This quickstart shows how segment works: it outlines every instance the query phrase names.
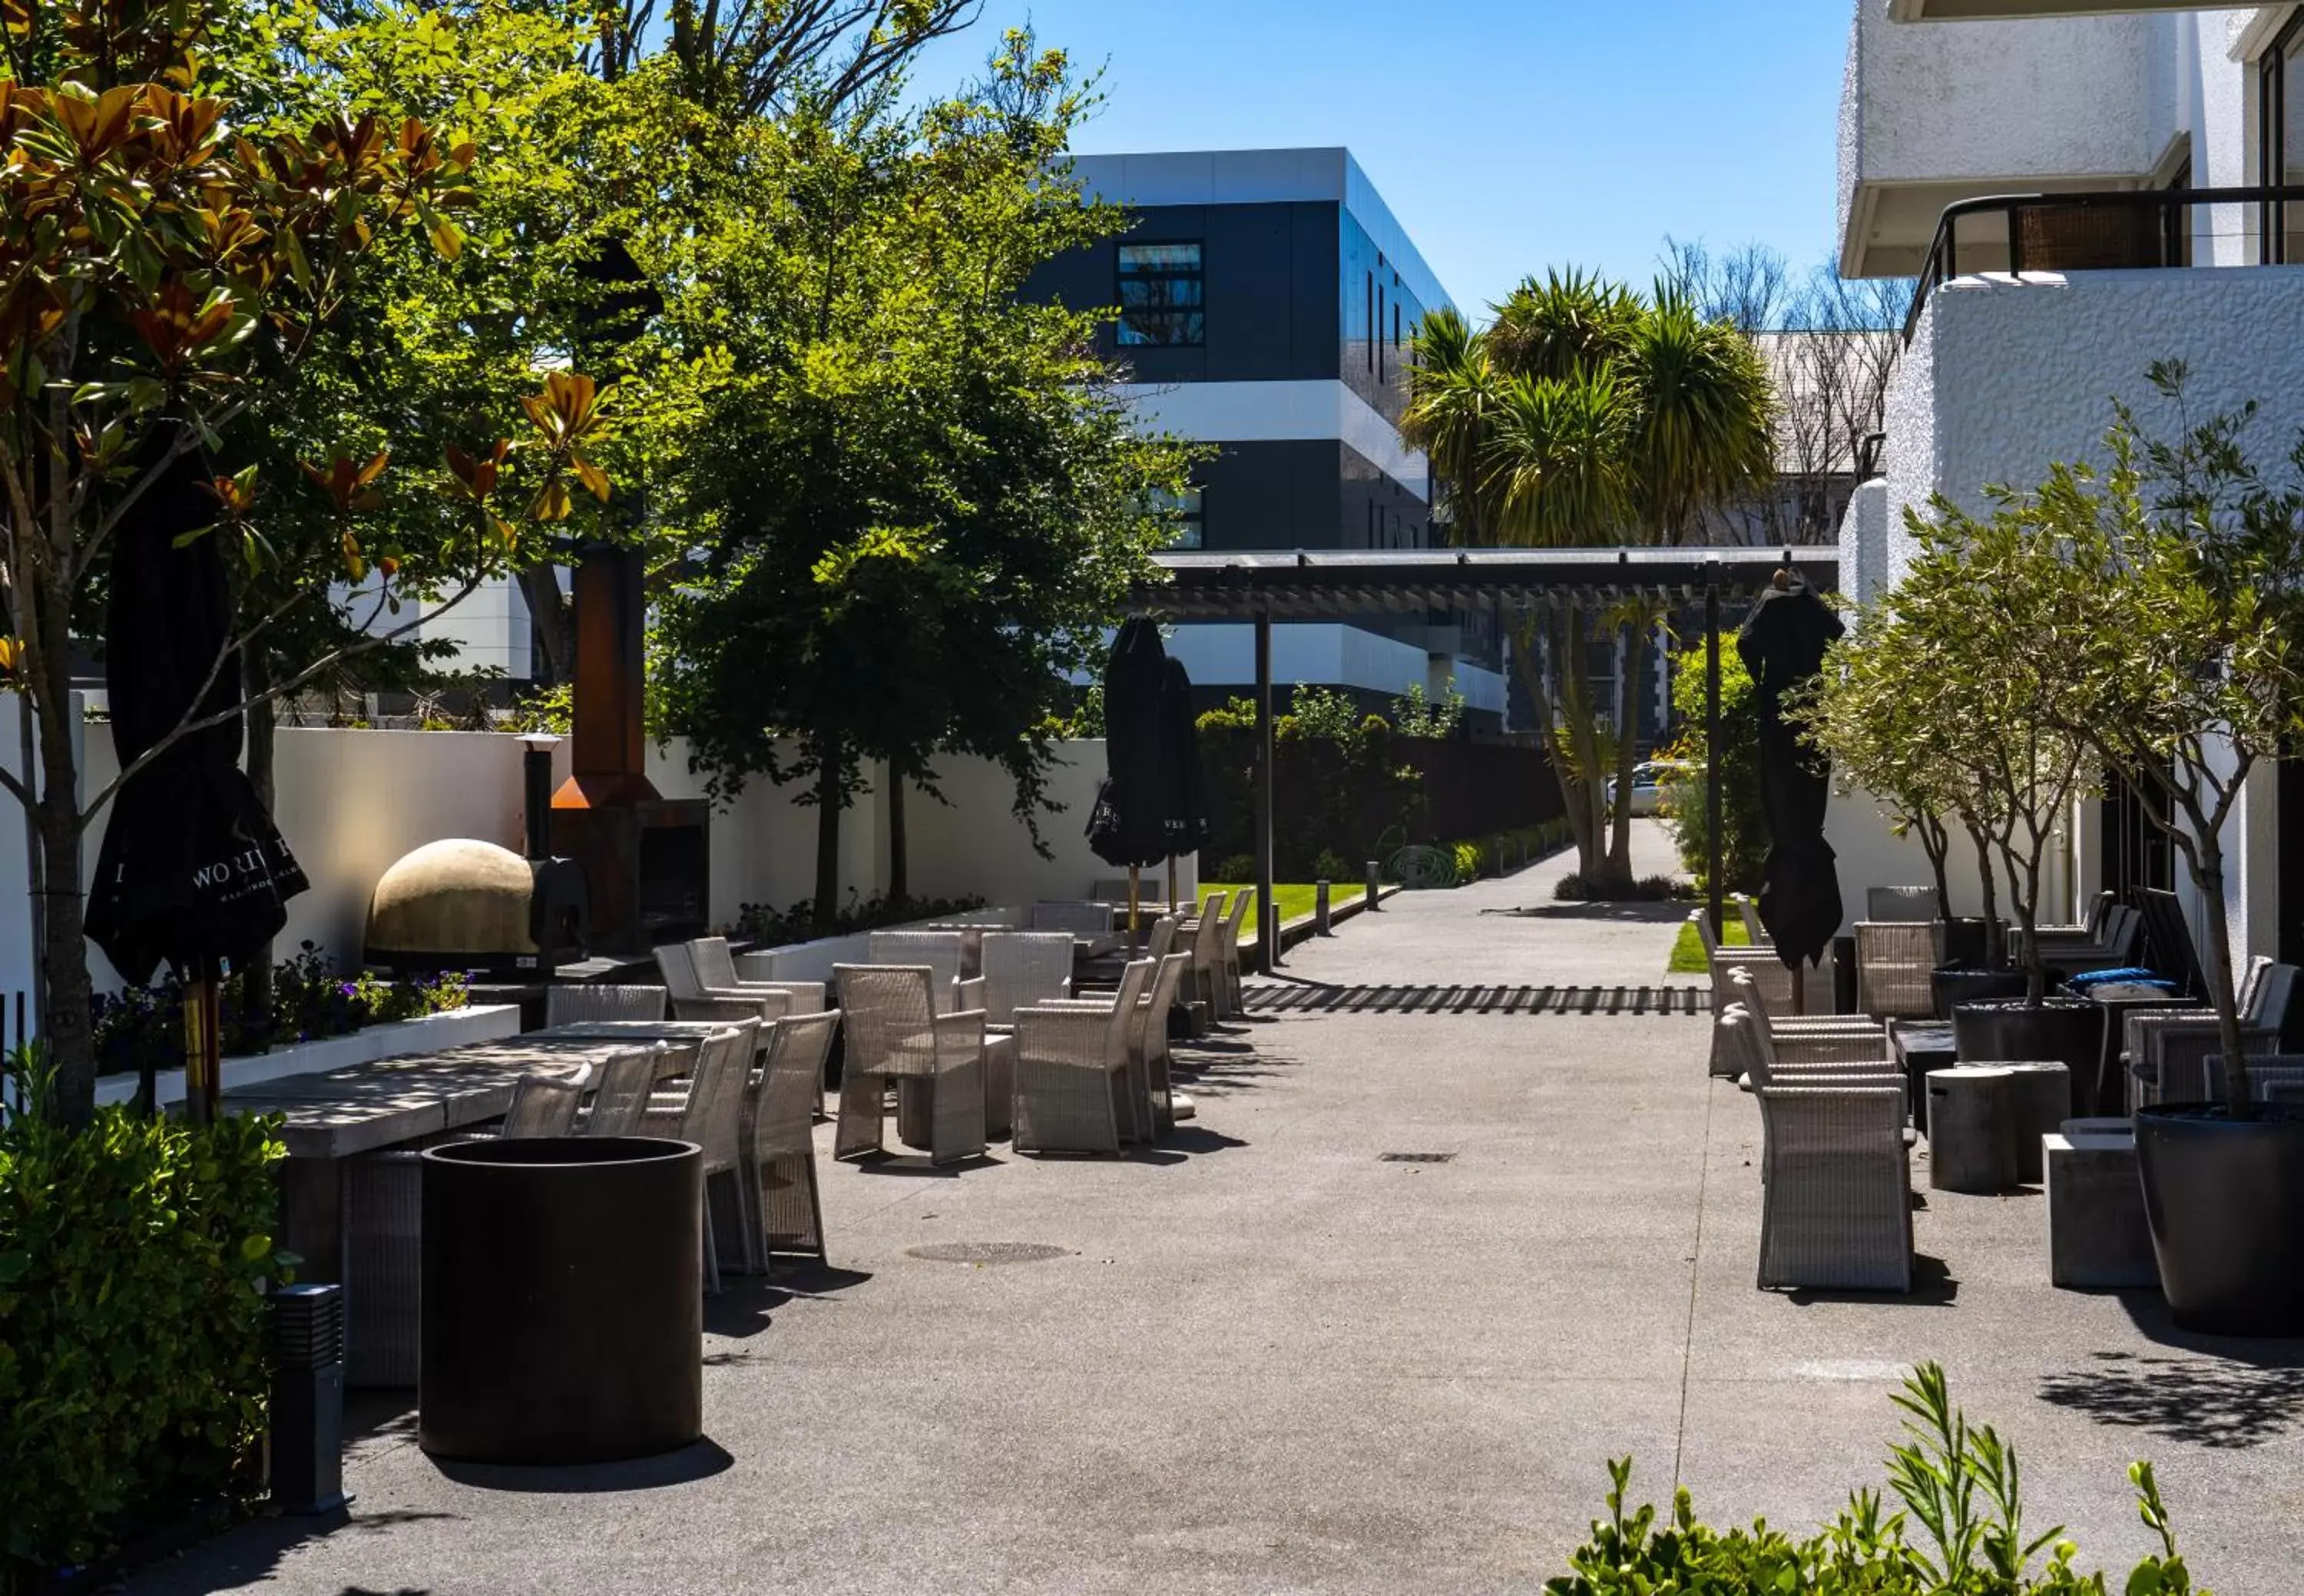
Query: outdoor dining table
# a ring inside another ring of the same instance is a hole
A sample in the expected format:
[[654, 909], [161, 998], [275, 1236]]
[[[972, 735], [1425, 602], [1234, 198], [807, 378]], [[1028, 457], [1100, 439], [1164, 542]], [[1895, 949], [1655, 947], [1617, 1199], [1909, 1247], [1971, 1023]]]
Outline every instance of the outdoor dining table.
[[[224, 1094], [225, 1112], [281, 1115], [287, 1156], [281, 1167], [284, 1246], [301, 1258], [298, 1278], [307, 1282], [336, 1282], [343, 1278], [343, 1165], [350, 1159], [483, 1123], [506, 1112], [516, 1081], [527, 1074], [567, 1074], [587, 1065], [595, 1067], [647, 1038], [581, 1038], [530, 1033], [439, 1052], [384, 1060], [322, 1074], [280, 1078]], [[683, 1064], [676, 1055], [666, 1065], [675, 1073]]]

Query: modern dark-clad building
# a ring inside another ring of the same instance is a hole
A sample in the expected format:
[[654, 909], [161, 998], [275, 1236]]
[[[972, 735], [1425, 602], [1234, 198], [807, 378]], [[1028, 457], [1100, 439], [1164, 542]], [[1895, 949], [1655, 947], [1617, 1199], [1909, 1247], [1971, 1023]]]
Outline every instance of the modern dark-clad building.
[[[1425, 313], [1451, 302], [1428, 267], [1347, 149], [1315, 149], [1082, 157], [1074, 167], [1087, 191], [1131, 208], [1136, 225], [1121, 237], [1049, 263], [1028, 292], [1076, 306], [1119, 306], [1104, 352], [1131, 369], [1130, 394], [1148, 426], [1221, 446], [1220, 455], [1201, 466], [1185, 507], [1184, 545], [1215, 550], [1414, 549], [1430, 545], [1432, 489], [1427, 461], [1399, 437], [1410, 344]], [[1499, 728], [1506, 701], [1498, 641], [1488, 616], [1372, 616], [1275, 627], [1275, 679], [1345, 688], [1376, 709], [1418, 683], [1436, 698], [1453, 687], [1464, 695], [1474, 725]], [[1180, 628], [1171, 645], [1206, 690], [1241, 691], [1253, 678], [1248, 627], [1213, 623]]]

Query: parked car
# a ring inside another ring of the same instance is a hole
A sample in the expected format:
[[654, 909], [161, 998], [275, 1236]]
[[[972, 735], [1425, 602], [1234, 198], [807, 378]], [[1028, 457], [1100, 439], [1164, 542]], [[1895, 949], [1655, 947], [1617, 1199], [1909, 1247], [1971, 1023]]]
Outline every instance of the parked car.
[[[1701, 765], [1690, 761], [1659, 760], [1640, 762], [1632, 772], [1629, 812], [1635, 817], [1653, 816], [1659, 811], [1664, 784], [1700, 774]], [[1608, 801], [1613, 814], [1617, 799], [1617, 781], [1609, 782]]]

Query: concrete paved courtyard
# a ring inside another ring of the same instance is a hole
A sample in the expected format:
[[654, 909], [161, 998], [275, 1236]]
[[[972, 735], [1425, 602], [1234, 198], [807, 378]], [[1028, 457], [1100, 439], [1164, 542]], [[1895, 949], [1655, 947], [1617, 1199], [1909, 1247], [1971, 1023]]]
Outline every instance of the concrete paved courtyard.
[[[2123, 1474], [2131, 1457], [2155, 1458], [2197, 1577], [2224, 1596], [2293, 1596], [2304, 1562], [2304, 1346], [2199, 1342], [2170, 1330], [2153, 1301], [2049, 1289], [2040, 1197], [1930, 1197], [1916, 1218], [1920, 1289], [1898, 1300], [1762, 1294], [1752, 1287], [1759, 1217], [1753, 1103], [1704, 1074], [1701, 1017], [1335, 1014], [1248, 1023], [1188, 1056], [1199, 1116], [1158, 1152], [1122, 1161], [994, 1159], [955, 1176], [823, 1164], [834, 1273], [732, 1287], [707, 1310], [707, 1447], [640, 1466], [549, 1474], [441, 1467], [414, 1447], [406, 1418], [386, 1418], [360, 1442], [346, 1521], [257, 1523], [131, 1583], [131, 1591], [709, 1592], [1535, 1592], [1599, 1509], [1607, 1457], [1632, 1454], [1638, 1487], [1664, 1500], [1679, 1480], [1709, 1518], [1812, 1525], [1880, 1471], [1896, 1422], [1887, 1396], [1911, 1362], [1940, 1360], [1972, 1417], [1995, 1422], [2022, 1448], [2032, 1517], [2071, 1525], [2088, 1564], [2119, 1566], [2147, 1548]], [[1658, 981], [1676, 916], [1552, 909], [1553, 865], [1454, 893], [1406, 896], [1292, 955], [1283, 979], [1335, 983]], [[1446, 1162], [1384, 1162], [1385, 1153], [1447, 1154]]]

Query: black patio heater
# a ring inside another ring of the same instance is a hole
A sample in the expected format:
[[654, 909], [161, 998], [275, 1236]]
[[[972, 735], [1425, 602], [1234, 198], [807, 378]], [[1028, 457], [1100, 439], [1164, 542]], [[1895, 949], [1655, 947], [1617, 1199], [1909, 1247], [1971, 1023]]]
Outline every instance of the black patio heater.
[[[219, 984], [227, 965], [258, 954], [285, 926], [285, 901], [306, 889], [307, 880], [239, 763], [242, 743], [241, 682], [230, 588], [216, 538], [200, 533], [216, 522], [216, 501], [204, 490], [196, 452], [186, 451], [153, 484], [115, 534], [111, 554], [105, 659], [113, 740], [123, 771], [183, 727], [192, 726], [123, 784], [114, 799], [90, 890], [85, 931], [127, 981], [141, 984], [164, 961], [176, 969], [184, 991], [187, 1113], [195, 1124], [213, 1121], [220, 1095]], [[157, 1100], [149, 1065], [140, 1083], [140, 1103], [149, 1113]]]
[[1108, 658], [1104, 684], [1107, 769], [1087, 831], [1091, 848], [1105, 863], [1129, 871], [1129, 934], [1131, 953], [1139, 946], [1140, 869], [1159, 865], [1170, 853], [1165, 806], [1163, 686], [1166, 658], [1156, 623], [1139, 615], [1125, 622], [1116, 634]]
[[1780, 959], [1792, 973], [1794, 1013], [1805, 1012], [1805, 969], [1819, 960], [1843, 921], [1834, 853], [1823, 836], [1829, 797], [1830, 768], [1825, 756], [1805, 742], [1783, 712], [1784, 694], [1819, 674], [1829, 645], [1844, 634], [1844, 627], [1829, 606], [1796, 574], [1788, 556], [1740, 630], [1737, 649], [1755, 684], [1763, 808], [1771, 840], [1758, 907]]

